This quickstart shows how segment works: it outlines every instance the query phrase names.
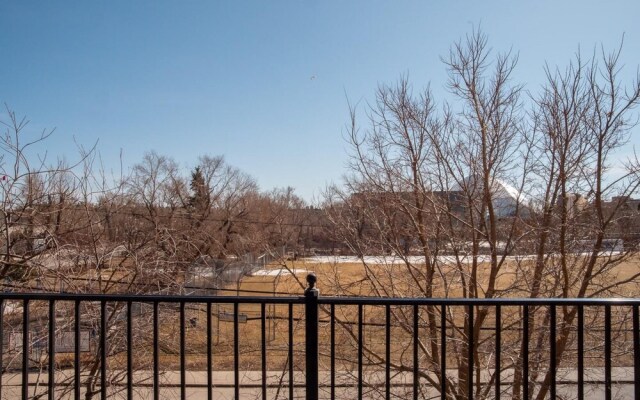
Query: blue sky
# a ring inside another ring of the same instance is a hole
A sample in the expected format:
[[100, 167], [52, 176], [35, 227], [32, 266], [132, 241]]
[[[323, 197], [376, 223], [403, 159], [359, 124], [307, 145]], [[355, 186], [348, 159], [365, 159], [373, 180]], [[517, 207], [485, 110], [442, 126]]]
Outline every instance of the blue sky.
[[446, 71], [440, 60], [453, 42], [480, 24], [495, 51], [515, 50], [521, 56], [516, 78], [533, 92], [543, 79], [543, 62], [564, 65], [579, 47], [589, 53], [600, 43], [611, 50], [625, 34], [623, 60], [631, 77], [640, 63], [640, 1], [546, 1], [524, 2], [498, 1], [227, 1], [133, 1], [88, 2], [0, 1], [0, 101], [30, 120], [29, 131], [57, 128], [47, 145], [48, 154], [74, 159], [75, 141], [87, 147], [99, 140], [98, 148], [107, 169], [118, 169], [120, 151], [125, 169], [139, 161], [146, 150], [172, 156], [185, 170], [193, 167], [199, 154], [225, 155], [227, 161], [254, 176], [265, 191], [276, 186], [292, 186], [308, 200], [329, 182], [338, 181], [345, 170], [346, 154], [343, 129], [348, 119], [347, 96], [352, 103], [370, 101], [378, 84], [395, 82], [401, 74], [408, 74], [416, 89], [430, 84], [438, 96], [445, 96]]

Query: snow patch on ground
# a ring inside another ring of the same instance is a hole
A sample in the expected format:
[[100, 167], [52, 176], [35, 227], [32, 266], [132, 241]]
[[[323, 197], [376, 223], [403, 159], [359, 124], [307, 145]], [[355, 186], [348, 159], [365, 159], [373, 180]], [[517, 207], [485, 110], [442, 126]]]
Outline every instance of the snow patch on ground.
[[[304, 258], [304, 261], [310, 263], [326, 263], [335, 264], [358, 263], [364, 262], [368, 264], [387, 265], [392, 265], [409, 263], [414, 264], [425, 264], [425, 257], [421, 256], [408, 256], [404, 258], [397, 256], [365, 256], [361, 258], [354, 256], [316, 256], [314, 257], [308, 257]], [[455, 256], [439, 256], [438, 261], [445, 263], [455, 263], [456, 261]], [[490, 259], [488, 255], [478, 256], [478, 261], [481, 262], [489, 261]], [[461, 257], [461, 262], [470, 262], [472, 258], [464, 256], [466, 257]]]
[[[344, 264], [348, 263], [363, 263], [381, 265], [414, 264], [416, 265], [425, 264], [425, 257], [421, 256], [413, 256], [401, 257], [392, 255], [390, 256], [365, 256], [361, 258], [354, 256], [324, 256], [304, 257], [304, 261], [310, 263]], [[454, 264], [458, 262], [454, 256], [437, 256], [437, 262], [445, 264]], [[520, 255], [518, 256], [507, 256], [506, 259], [518, 261], [529, 260], [535, 260], [536, 255]], [[483, 263], [491, 261], [490, 255], [477, 255], [477, 262]], [[599, 254], [601, 256], [612, 256], [621, 254], [621, 251], [604, 251]], [[460, 256], [459, 262], [464, 263], [470, 263], [474, 260], [472, 256]], [[577, 253], [574, 255], [589, 256], [592, 253], [586, 252], [584, 253]]]
[[277, 269], [268, 269], [270, 270], [263, 269], [255, 271], [250, 275], [255, 276], [273, 276], [294, 275], [305, 275], [312, 271], [305, 269], [293, 269], [291, 270], [283, 268]]

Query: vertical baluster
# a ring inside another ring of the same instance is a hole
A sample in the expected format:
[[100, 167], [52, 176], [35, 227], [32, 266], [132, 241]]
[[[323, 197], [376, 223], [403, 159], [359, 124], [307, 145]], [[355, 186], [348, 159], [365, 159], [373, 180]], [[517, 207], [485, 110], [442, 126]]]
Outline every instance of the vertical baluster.
[[556, 372], [557, 374], [556, 361], [557, 354], [556, 347], [556, 305], [550, 305], [550, 335], [549, 339], [550, 343], [550, 361], [551, 379], [550, 392], [551, 398], [556, 399]]
[[417, 305], [414, 305], [413, 308], [413, 399], [417, 400], [419, 395], [419, 354], [418, 350], [419, 346], [419, 309]]
[[80, 306], [80, 301], [76, 299], [74, 306], [74, 319], [75, 323], [74, 332], [74, 400], [80, 400], [80, 379], [81, 381], [80, 359], [81, 345], [80, 347], [81, 335]]
[[211, 322], [212, 304], [208, 301], [206, 308], [207, 316], [206, 320], [207, 326], [207, 400], [213, 400], [213, 387], [212, 364], [213, 363], [212, 356], [212, 329]]
[[159, 400], [160, 398], [159, 366], [159, 323], [159, 310], [158, 303], [156, 300], [153, 304], [153, 396], [154, 400]]
[[611, 324], [611, 307], [608, 303], [605, 307], [605, 375], [605, 400], [612, 400], [612, 365]]
[[577, 347], [578, 357], [578, 400], [584, 400], [584, 309], [583, 305], [578, 305], [578, 322], [577, 341], [578, 349]]
[[128, 300], [127, 305], [127, 325], [126, 327], [127, 345], [127, 399], [132, 400], [133, 398], [133, 339], [132, 318], [133, 320], [132, 311], [132, 302]]
[[294, 399], [294, 376], [293, 371], [294, 367], [293, 356], [294, 341], [293, 324], [293, 304], [290, 303], [289, 306], [288, 330], [289, 336], [289, 346], [288, 350], [289, 366], [288, 365], [289, 373], [289, 399], [292, 400]]
[[239, 304], [234, 302], [234, 315], [233, 326], [234, 336], [233, 334], [234, 342], [234, 400], [240, 400], [240, 392], [239, 387], [240, 383], [239, 370], [239, 331], [238, 320]]
[[181, 400], [186, 400], [186, 347], [185, 306], [185, 302], [181, 300], [179, 307], [179, 326], [180, 334], [179, 332], [180, 370], [180, 396]]
[[473, 305], [469, 305], [468, 308], [469, 323], [468, 324], [469, 329], [468, 336], [468, 370], [467, 395], [469, 400], [473, 399], [473, 383], [474, 361], [474, 309]]
[[22, 345], [22, 399], [25, 400], [29, 399], [28, 390], [28, 385], [29, 353], [30, 349], [29, 342], [29, 334], [30, 328], [29, 324], [30, 320], [29, 311], [29, 299], [24, 299], [23, 304]]
[[496, 329], [495, 338], [495, 379], [495, 399], [500, 400], [501, 394], [501, 306], [498, 304], [495, 309], [495, 331]]
[[363, 399], [363, 308], [362, 304], [358, 304], [358, 353], [357, 357], [358, 367], [358, 399], [361, 400]]
[[107, 400], [107, 333], [106, 324], [107, 326], [106, 307], [106, 302], [101, 300], [100, 305], [100, 316], [101, 320], [100, 325], [100, 367], [101, 375], [100, 379], [101, 387], [101, 400]]
[[523, 307], [523, 374], [523, 399], [528, 400], [529, 396], [529, 308], [526, 304]]
[[49, 304], [49, 321], [48, 344], [48, 400], [54, 400], [55, 396], [55, 328], [55, 322], [56, 317], [55, 312], [55, 301], [50, 299]]
[[267, 396], [267, 376], [266, 343], [266, 319], [265, 317], [266, 307], [265, 303], [261, 303], [261, 355], [262, 377], [262, 399], [266, 400]]
[[330, 371], [330, 392], [331, 400], [335, 400], [335, 381], [336, 377], [335, 372], [335, 305], [331, 303], [330, 308]]
[[446, 312], [446, 307], [444, 304], [441, 306], [440, 319], [440, 326], [441, 324], [440, 332], [441, 354], [440, 353], [441, 363], [441, 368], [440, 372], [441, 378], [441, 400], [446, 400], [447, 382], [446, 367], [447, 369], [446, 356], [447, 352], [446, 347], [447, 343], [447, 335]]
[[633, 337], [634, 359], [634, 387], [635, 399], [640, 399], [640, 315], [639, 310], [637, 305], [632, 306], [633, 320]]
[[385, 390], [386, 400], [391, 400], [391, 334], [391, 313], [390, 306], [388, 303], [385, 307]]

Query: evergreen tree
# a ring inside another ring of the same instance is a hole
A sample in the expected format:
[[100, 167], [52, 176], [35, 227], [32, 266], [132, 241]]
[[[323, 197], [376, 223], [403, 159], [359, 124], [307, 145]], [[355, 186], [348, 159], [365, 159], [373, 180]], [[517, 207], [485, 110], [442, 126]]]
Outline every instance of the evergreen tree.
[[210, 206], [210, 197], [209, 188], [201, 169], [198, 165], [191, 174], [191, 181], [190, 186], [192, 194], [189, 199], [189, 207], [194, 211], [200, 212], [204, 214]]

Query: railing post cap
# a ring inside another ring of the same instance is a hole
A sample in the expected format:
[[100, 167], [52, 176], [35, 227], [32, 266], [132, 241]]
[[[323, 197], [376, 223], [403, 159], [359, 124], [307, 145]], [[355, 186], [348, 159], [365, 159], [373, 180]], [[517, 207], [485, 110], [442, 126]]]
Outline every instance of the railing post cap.
[[308, 285], [308, 286], [305, 290], [305, 296], [310, 297], [316, 297], [316, 299], [319, 295], [319, 291], [315, 286], [317, 279], [315, 273], [309, 273], [306, 278]]
[[312, 272], [307, 275], [306, 279], [309, 286], [309, 289], [314, 289], [315, 285], [317, 281], [317, 276], [315, 275], [316, 274]]

